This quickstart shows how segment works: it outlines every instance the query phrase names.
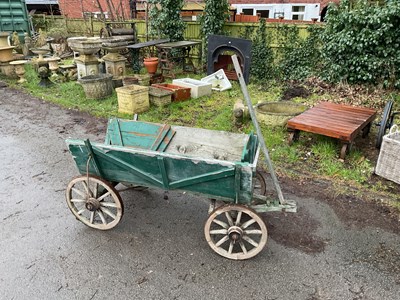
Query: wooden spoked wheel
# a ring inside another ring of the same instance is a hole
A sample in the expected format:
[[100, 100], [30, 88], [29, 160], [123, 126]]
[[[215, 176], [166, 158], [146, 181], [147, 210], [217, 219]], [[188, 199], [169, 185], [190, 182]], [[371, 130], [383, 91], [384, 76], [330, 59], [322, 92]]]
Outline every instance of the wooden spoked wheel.
[[388, 101], [388, 102], [385, 107], [382, 115], [382, 119], [380, 123], [379, 124], [379, 128], [375, 146], [379, 149], [380, 148], [382, 143], [383, 137], [386, 133], [386, 132], [393, 124], [394, 115], [392, 113], [393, 105], [393, 101]]
[[101, 230], [107, 230], [116, 226], [122, 218], [123, 212], [123, 204], [119, 194], [111, 184], [100, 178], [93, 176], [82, 175], [71, 180], [67, 187], [66, 194], [66, 199], [68, 206], [77, 219], [86, 225], [93, 228]]
[[210, 247], [218, 254], [229, 259], [238, 260], [243, 260], [251, 258], [258, 254], [264, 247], [267, 241], [267, 228], [263, 221], [255, 211], [247, 207], [240, 205], [225, 205], [215, 209], [209, 216], [206, 222], [204, 229], [206, 239]]
[[266, 182], [264, 177], [261, 171], [257, 170], [254, 184], [254, 189], [253, 193], [255, 194], [262, 195], [266, 195]]

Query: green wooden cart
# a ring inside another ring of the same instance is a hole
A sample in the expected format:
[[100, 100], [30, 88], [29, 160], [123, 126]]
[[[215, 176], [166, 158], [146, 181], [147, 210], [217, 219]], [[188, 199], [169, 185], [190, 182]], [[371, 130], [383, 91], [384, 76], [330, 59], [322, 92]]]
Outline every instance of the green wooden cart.
[[[267, 240], [267, 229], [262, 219], [256, 212], [279, 211], [296, 211], [296, 203], [287, 201], [283, 204], [276, 200], [267, 199], [265, 195], [265, 180], [256, 170], [260, 151], [257, 134], [236, 134], [227, 132], [118, 119], [113, 117], [109, 122], [104, 143], [92, 143], [88, 140], [66, 140], [67, 144], [81, 175], [72, 179], [67, 188], [66, 195], [68, 206], [76, 218], [88, 226], [102, 230], [110, 229], [117, 225], [123, 214], [123, 203], [116, 187], [118, 183], [128, 186], [152, 187], [167, 190], [183, 190], [202, 194], [211, 199], [210, 212], [204, 228], [206, 240], [214, 251], [227, 258], [240, 260], [253, 257], [263, 249]], [[221, 201], [223, 205], [215, 205]]]

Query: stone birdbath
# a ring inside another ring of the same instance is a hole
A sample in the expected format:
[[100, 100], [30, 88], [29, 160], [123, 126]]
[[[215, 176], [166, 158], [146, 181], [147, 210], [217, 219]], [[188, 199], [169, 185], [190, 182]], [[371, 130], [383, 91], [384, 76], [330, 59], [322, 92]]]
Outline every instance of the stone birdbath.
[[21, 84], [22, 83], [26, 82], [26, 80], [24, 76], [25, 74], [25, 64], [29, 63], [28, 62], [27, 60], [18, 60], [14, 61], [10, 62], [11, 63], [9, 64], [14, 66], [16, 75], [20, 78], [19, 79], [17, 82]]
[[98, 38], [76, 37], [72, 38], [68, 38], [67, 41], [70, 48], [75, 52], [79, 52], [79, 57], [75, 58], [75, 62], [77, 66], [78, 70], [78, 78], [91, 75], [95, 75], [99, 74], [99, 63], [98, 59], [94, 54], [100, 51], [102, 41]]
[[30, 50], [32, 51], [31, 52], [37, 55], [38, 55], [37, 62], [41, 62], [44, 61], [44, 57], [43, 56], [48, 53], [50, 52], [50, 50], [45, 48], [34, 48]]

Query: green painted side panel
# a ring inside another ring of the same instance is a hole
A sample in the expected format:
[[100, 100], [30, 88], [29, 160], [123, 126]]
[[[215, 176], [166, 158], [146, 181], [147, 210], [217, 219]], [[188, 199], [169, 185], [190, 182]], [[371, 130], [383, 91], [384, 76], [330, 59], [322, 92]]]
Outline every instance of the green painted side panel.
[[[127, 182], [150, 187], [155, 187], [163, 189], [179, 189], [204, 194], [210, 197], [235, 202], [238, 197], [237, 203], [249, 203], [252, 195], [253, 168], [247, 163], [236, 162], [227, 162], [221, 163], [198, 159], [194, 160], [189, 158], [149, 150], [143, 151], [115, 146], [107, 146], [93, 143], [92, 147], [96, 160], [90, 160], [89, 173], [99, 175], [94, 162], [97, 161], [97, 167], [101, 169], [102, 177], [108, 181], [117, 182]], [[71, 153], [81, 174], [86, 174], [86, 168], [89, 155], [89, 150], [84, 141], [76, 140], [66, 140]], [[240, 176], [237, 176], [236, 172], [240, 172]], [[236, 168], [239, 164], [240, 169]]]
[[155, 151], [164, 151], [168, 145], [169, 141], [171, 140], [175, 133], [169, 125], [153, 123], [125, 120], [115, 118], [111, 118], [108, 124], [105, 142], [106, 145], [114, 145], [147, 149]]
[[17, 31], [21, 38], [25, 32], [30, 33], [29, 27], [27, 10], [25, 0], [0, 0], [0, 31], [5, 32], [12, 32]]

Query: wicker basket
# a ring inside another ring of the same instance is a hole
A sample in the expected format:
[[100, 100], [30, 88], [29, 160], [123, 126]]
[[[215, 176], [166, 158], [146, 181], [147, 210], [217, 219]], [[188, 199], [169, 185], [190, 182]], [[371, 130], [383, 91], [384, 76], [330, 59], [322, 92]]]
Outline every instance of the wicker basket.
[[118, 101], [118, 112], [123, 113], [134, 114], [144, 112], [149, 109], [149, 96], [148, 92], [149, 88], [144, 86], [134, 85], [130, 85], [122, 87], [116, 88], [117, 95]]
[[375, 171], [376, 174], [387, 179], [400, 184], [400, 132], [397, 125], [394, 125], [390, 130], [389, 134], [385, 135], [383, 139]]

